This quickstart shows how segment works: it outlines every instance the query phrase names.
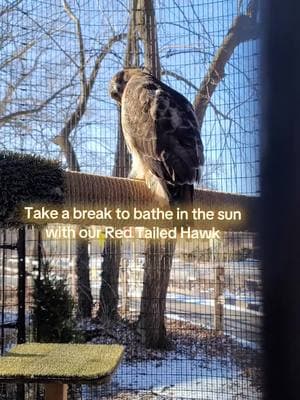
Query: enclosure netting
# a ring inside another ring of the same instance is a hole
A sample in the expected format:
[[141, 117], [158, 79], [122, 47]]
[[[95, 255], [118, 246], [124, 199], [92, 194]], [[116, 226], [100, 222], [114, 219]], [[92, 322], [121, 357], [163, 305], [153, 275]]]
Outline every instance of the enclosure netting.
[[[83, 282], [80, 290], [92, 295], [92, 316], [77, 323], [75, 340], [97, 343], [125, 343], [126, 355], [111, 384], [102, 387], [95, 385], [71, 386], [69, 396], [75, 399], [130, 399], [261, 399], [261, 334], [262, 306], [259, 250], [257, 246], [255, 232], [222, 232], [222, 239], [178, 241], [172, 265], [166, 304], [165, 317], [169, 346], [164, 350], [145, 349], [134, 326], [139, 314], [145, 262], [145, 240], [124, 240], [120, 251], [119, 302], [117, 321], [95, 318], [102, 306], [100, 299], [101, 275], [105, 242], [101, 237], [88, 242], [90, 288]], [[0, 149], [33, 154], [60, 160], [64, 168], [75, 169], [66, 156], [70, 148], [74, 151], [80, 171], [95, 174], [125, 176], [124, 163], [115, 165], [119, 127], [118, 108], [108, 94], [108, 85], [112, 76], [124, 66], [132, 4], [128, 1], [77, 0], [59, 1], [2, 0], [0, 11], [0, 124], [1, 128]], [[205, 152], [205, 164], [201, 185], [205, 189], [255, 196], [259, 195], [259, 40], [246, 40], [237, 45], [226, 65], [224, 78], [219, 82], [209, 102], [201, 131]], [[250, 8], [256, 1], [220, 0], [157, 0], [154, 5], [157, 27], [158, 49], [161, 67], [161, 79], [193, 102], [203, 79], [224, 39], [232, 27], [237, 16], [252, 15]], [[37, 244], [42, 242], [33, 228], [28, 229], [26, 243], [26, 268], [27, 272], [26, 317], [28, 341], [35, 339], [32, 321], [34, 282], [38, 267], [43, 269], [46, 261], [51, 265], [53, 274], [66, 280], [69, 291], [77, 302], [79, 279], [76, 272], [77, 243], [73, 240], [48, 239], [42, 231], [43, 260], [38, 259]], [[17, 317], [17, 291], [18, 277], [16, 250], [1, 247], [1, 325], [2, 355], [16, 342], [16, 330], [12, 327]], [[15, 243], [17, 233], [13, 230], [2, 230], [0, 244]], [[14, 387], [4, 386], [2, 392], [2, 399], [14, 398]], [[39, 389], [27, 386], [26, 398], [37, 398]], [[143, 45], [139, 40], [136, 59], [143, 66]], [[67, 134], [69, 147], [57, 138]], [[111, 255], [117, 249], [110, 247]]]

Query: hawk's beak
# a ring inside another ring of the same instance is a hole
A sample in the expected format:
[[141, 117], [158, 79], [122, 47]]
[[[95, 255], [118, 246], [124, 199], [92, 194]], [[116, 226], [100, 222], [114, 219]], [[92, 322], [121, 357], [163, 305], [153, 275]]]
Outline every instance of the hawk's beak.
[[114, 82], [111, 86], [110, 89], [110, 95], [113, 99], [119, 103], [121, 102], [120, 92], [120, 88], [119, 85]]
[[120, 97], [118, 91], [114, 90], [111, 90], [110, 92], [110, 96], [115, 100], [118, 102], [120, 102]]

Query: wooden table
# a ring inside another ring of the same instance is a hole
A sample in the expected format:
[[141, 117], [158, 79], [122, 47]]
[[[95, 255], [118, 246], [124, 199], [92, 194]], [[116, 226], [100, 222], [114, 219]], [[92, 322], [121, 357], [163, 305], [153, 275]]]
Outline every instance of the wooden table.
[[100, 383], [100, 384], [109, 382], [113, 373], [117, 368], [122, 358], [124, 351], [124, 347], [120, 345], [100, 345], [78, 344], [60, 344], [30, 343], [16, 346], [0, 359], [0, 382], [5, 383], [41, 383], [45, 384], [45, 400], [67, 400], [67, 392], [68, 384]]

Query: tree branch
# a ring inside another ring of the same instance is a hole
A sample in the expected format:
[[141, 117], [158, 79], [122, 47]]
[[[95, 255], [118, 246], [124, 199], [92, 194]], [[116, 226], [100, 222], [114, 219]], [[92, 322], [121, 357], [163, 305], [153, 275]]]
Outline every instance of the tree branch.
[[68, 167], [71, 171], [75, 171], [79, 172], [80, 170], [80, 166], [73, 146], [69, 139], [69, 137], [63, 136], [56, 136], [52, 141], [54, 142], [53, 143], [59, 146], [66, 159], [66, 160]]
[[127, 35], [123, 34], [119, 34], [112, 37], [109, 41], [101, 50], [97, 57], [92, 71], [88, 80], [82, 88], [81, 86], [81, 91], [78, 103], [74, 112], [70, 116], [67, 120], [65, 124], [58, 135], [53, 138], [53, 143], [59, 145], [68, 163], [69, 168], [75, 171], [79, 171], [79, 164], [75, 152], [71, 143], [69, 139], [71, 133], [78, 125], [80, 121], [86, 110], [88, 101], [101, 65], [101, 63], [113, 45], [115, 43], [123, 39]]
[[247, 12], [245, 15], [240, 15], [235, 18], [232, 25], [216, 53], [195, 97], [194, 104], [195, 112], [199, 122], [201, 128], [207, 107], [214, 92], [218, 85], [225, 75], [225, 67], [237, 46], [244, 42], [257, 39], [259, 34], [259, 25], [256, 18], [257, 16], [257, 0], [252, 0], [248, 3]]
[[23, 1], [21, 0], [17, 0], [15, 1], [8, 6], [1, 9], [0, 12], [0, 17], [1, 17], [6, 14], [15, 10], [18, 5]]
[[178, 74], [172, 71], [167, 70], [163, 69], [162, 69], [161, 73], [162, 77], [163, 75], [170, 76], [178, 80], [183, 82], [188, 86], [193, 89], [197, 91], [198, 89], [193, 83], [181, 75]]
[[36, 41], [31, 41], [31, 42], [26, 45], [26, 46], [19, 49], [10, 56], [10, 57], [3, 61], [0, 65], [0, 71], [15, 60], [17, 59], [21, 59], [26, 52], [33, 47], [36, 43]]
[[2, 117], [0, 117], [0, 126], [5, 124], [15, 119], [40, 112], [43, 108], [44, 108], [55, 98], [61, 93], [72, 85], [72, 83], [70, 83], [62, 87], [55, 92], [47, 99], [38, 105], [37, 107], [25, 110], [20, 110], [9, 114]]
[[82, 92], [83, 94], [86, 86], [86, 85], [85, 60], [85, 51], [81, 25], [79, 18], [75, 16], [66, 0], [63, 0], [63, 4], [65, 11], [70, 18], [72, 20], [75, 22], [76, 26], [77, 35], [79, 44], [80, 64], [79, 70], [81, 79]]
[[0, 115], [6, 114], [5, 113], [8, 105], [11, 104], [12, 99], [13, 95], [21, 84], [24, 81], [35, 71], [38, 65], [39, 60], [43, 52], [41, 51], [39, 55], [37, 55], [33, 65], [31, 67], [28, 71], [25, 71], [20, 74], [20, 77], [18, 77], [15, 83], [7, 83], [7, 87], [5, 91], [4, 97], [0, 100]]

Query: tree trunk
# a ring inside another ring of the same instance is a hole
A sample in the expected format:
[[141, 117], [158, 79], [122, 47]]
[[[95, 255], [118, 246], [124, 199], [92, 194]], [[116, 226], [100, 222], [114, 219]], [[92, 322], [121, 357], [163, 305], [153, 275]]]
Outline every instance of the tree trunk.
[[80, 318], [90, 318], [92, 314], [92, 305], [93, 303], [91, 291], [89, 271], [89, 264], [88, 241], [85, 239], [76, 238], [76, 262], [77, 284], [76, 288], [77, 290], [77, 299], [78, 303], [77, 316]]
[[[145, 265], [142, 295], [140, 312], [138, 324], [138, 330], [141, 334], [143, 343], [148, 347], [155, 348], [165, 348], [167, 344], [167, 338], [164, 318], [165, 314], [166, 298], [173, 256], [175, 251], [176, 241], [148, 241], [145, 253]], [[144, 46], [144, 63], [154, 76], [160, 79], [161, 74], [160, 61], [158, 50], [158, 45], [155, 14], [153, 1], [137, 0], [137, 12], [138, 30]]]
[[119, 269], [121, 258], [121, 240], [113, 239], [115, 240], [106, 240], [104, 247], [103, 253], [102, 272], [102, 278], [100, 294], [100, 304], [99, 308], [98, 315], [107, 317], [111, 319], [119, 319], [118, 309], [119, 293], [118, 295], [119, 275]]
[[142, 40], [144, 47], [144, 65], [151, 73], [154, 76], [158, 79], [160, 79], [161, 73], [160, 60], [158, 50], [158, 44], [155, 13], [153, 2], [152, 0], [136, 0], [137, 2], [136, 16], [138, 32]]
[[[79, 44], [79, 58], [80, 62], [79, 69], [79, 73], [81, 86], [80, 95], [75, 109], [68, 118], [58, 135], [54, 137], [53, 142], [59, 145], [66, 159], [68, 166], [71, 171], [80, 171], [80, 165], [74, 148], [70, 140], [71, 132], [78, 126], [86, 112], [89, 99], [101, 67], [102, 62], [114, 44], [124, 38], [124, 34], [112, 36], [106, 44], [102, 47], [96, 57], [92, 69], [88, 78], [85, 70], [87, 69], [85, 48], [80, 19], [75, 15], [66, 0], [63, 3], [64, 9], [71, 20], [75, 23], [77, 39]], [[85, 318], [91, 317], [92, 313], [92, 297], [90, 285], [89, 268], [88, 239], [76, 239], [76, 263], [78, 307], [78, 317]]]
[[[141, 333], [143, 342], [149, 347], [156, 348], [165, 347], [167, 343], [166, 331], [164, 319], [167, 291], [172, 263], [176, 245], [175, 241], [158, 241], [155, 243], [149, 242], [146, 249], [145, 258], [145, 267], [140, 315], [138, 325], [138, 329]], [[203, 121], [208, 102], [216, 87], [223, 77], [223, 70], [233, 51], [241, 42], [253, 39], [257, 37], [256, 11], [256, 0], [247, 7], [247, 15], [238, 17], [234, 20], [231, 28], [226, 36], [209, 69], [196, 96], [195, 103], [195, 110], [200, 126], [202, 126]], [[144, 43], [145, 57], [145, 64], [151, 71], [154, 76], [160, 78], [160, 66], [157, 42], [156, 25], [154, 9], [152, 1], [138, 0], [138, 10], [139, 32]]]
[[142, 337], [142, 341], [147, 347], [156, 348], [165, 348], [168, 344], [167, 340], [164, 316], [165, 316], [166, 298], [172, 262], [176, 244], [175, 240], [169, 240], [165, 241], [149, 241], [146, 248], [143, 285], [140, 313], [138, 325], [138, 330]]
[[[119, 318], [118, 309], [119, 293], [118, 295], [119, 277], [119, 271], [121, 259], [121, 252], [122, 244], [120, 240], [107, 239], [104, 245], [101, 278], [100, 299], [100, 303], [98, 312], [98, 316], [113, 319]], [[118, 121], [119, 125], [118, 134], [117, 145], [112, 175], [120, 177], [128, 177], [130, 166], [130, 157], [125, 142], [121, 125], [121, 110], [119, 107], [118, 114]], [[132, 8], [125, 59], [125, 67], [137, 65], [138, 61], [138, 51], [136, 31], [136, 0], [133, 0]]]

